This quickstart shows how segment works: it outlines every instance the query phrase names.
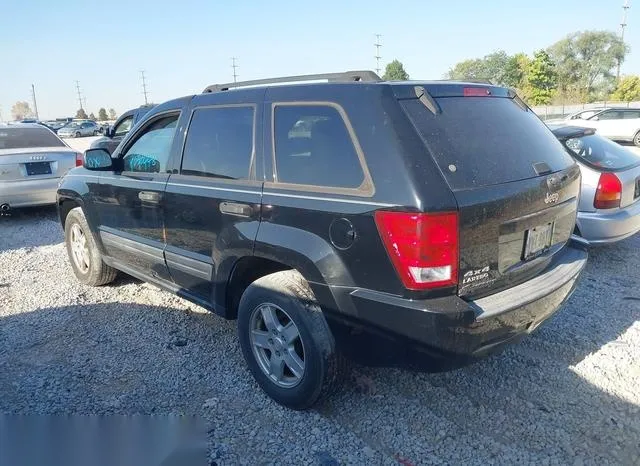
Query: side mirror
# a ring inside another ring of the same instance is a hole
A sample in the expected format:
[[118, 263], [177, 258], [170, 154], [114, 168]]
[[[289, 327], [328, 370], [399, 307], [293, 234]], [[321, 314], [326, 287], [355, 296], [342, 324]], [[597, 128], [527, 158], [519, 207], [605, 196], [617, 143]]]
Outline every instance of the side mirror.
[[105, 136], [109, 138], [113, 138], [113, 127], [110, 125], [109, 125], [105, 128], [104, 135]]
[[98, 148], [94, 149], [89, 149], [85, 151], [83, 158], [83, 167], [89, 170], [100, 171], [107, 171], [113, 169], [113, 161], [109, 152], [104, 149]]
[[599, 119], [599, 117], [597, 116], [595, 116], [591, 118], [591, 120], [596, 121], [600, 120]]

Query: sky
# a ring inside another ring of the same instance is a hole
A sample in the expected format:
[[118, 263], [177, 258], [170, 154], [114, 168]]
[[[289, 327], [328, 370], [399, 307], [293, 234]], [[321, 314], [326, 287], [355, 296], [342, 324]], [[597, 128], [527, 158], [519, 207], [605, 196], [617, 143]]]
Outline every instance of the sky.
[[[439, 79], [456, 63], [468, 58], [476, 58], [501, 49], [510, 54], [520, 52], [531, 54], [538, 49], [545, 48], [573, 31], [603, 29], [619, 32], [623, 0], [448, 0], [291, 1], [141, 0], [66, 0], [55, 2], [48, 0], [0, 0], [0, 120], [10, 120], [11, 106], [18, 100], [31, 101], [31, 83], [35, 87], [40, 119], [73, 116], [79, 107], [75, 81], [79, 81], [87, 112], [97, 113], [100, 107], [113, 108], [119, 113], [144, 103], [140, 70], [145, 70], [150, 101], [158, 103], [177, 97], [201, 92], [209, 84], [233, 81], [232, 57], [237, 57], [238, 80], [362, 69], [375, 69], [375, 34], [381, 34], [381, 67], [395, 58], [400, 60], [412, 79]], [[631, 1], [624, 41], [632, 48], [622, 69], [623, 74], [640, 74], [640, 5]]]

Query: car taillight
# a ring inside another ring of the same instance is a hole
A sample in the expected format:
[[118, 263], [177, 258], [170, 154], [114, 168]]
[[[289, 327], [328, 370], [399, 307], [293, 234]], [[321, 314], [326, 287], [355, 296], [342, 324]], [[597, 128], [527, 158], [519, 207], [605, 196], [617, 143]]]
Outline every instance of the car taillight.
[[83, 154], [81, 153], [76, 153], [76, 161], [75, 165], [76, 167], [80, 167], [83, 166]]
[[466, 97], [484, 97], [491, 96], [491, 90], [486, 88], [478, 87], [466, 87], [464, 88], [463, 89], [463, 96]]
[[376, 211], [375, 216], [375, 221], [384, 244], [394, 266], [404, 285], [408, 289], [417, 290], [456, 285], [458, 280], [458, 213], [413, 213], [386, 211]]
[[620, 180], [614, 173], [608, 172], [603, 172], [600, 176], [594, 200], [594, 207], [597, 209], [607, 209], [619, 207], [620, 205], [622, 190], [622, 186]]

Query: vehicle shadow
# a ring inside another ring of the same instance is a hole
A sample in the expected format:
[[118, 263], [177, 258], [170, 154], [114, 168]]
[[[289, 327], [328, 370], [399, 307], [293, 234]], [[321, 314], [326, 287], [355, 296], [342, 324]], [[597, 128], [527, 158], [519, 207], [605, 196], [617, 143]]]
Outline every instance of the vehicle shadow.
[[[63, 232], [59, 222], [55, 206], [46, 206], [44, 207], [39, 207], [15, 209], [11, 211], [9, 215], [4, 215], [0, 216], [0, 252], [10, 250], [35, 247], [55, 244], [63, 242]], [[38, 234], [33, 233], [37, 228]]]
[[599, 252], [571, 301], [552, 321], [522, 343], [477, 364], [449, 373], [431, 374], [395, 369], [353, 367], [344, 389], [309, 413], [296, 413], [276, 405], [262, 393], [246, 369], [235, 335], [235, 325], [176, 298], [176, 306], [157, 306], [115, 302], [49, 307], [26, 313], [5, 315], [0, 321], [0, 412], [19, 414], [79, 413], [84, 414], [191, 414], [204, 416], [211, 426], [209, 444], [216, 458], [234, 463], [241, 459], [278, 463], [280, 453], [265, 453], [264, 438], [254, 436], [256, 429], [270, 428], [270, 439], [287, 439], [288, 450], [298, 452], [301, 461], [331, 464], [356, 461], [347, 456], [354, 452], [371, 464], [391, 461], [406, 464], [431, 463], [466, 464], [512, 463], [517, 460], [540, 463], [553, 459], [561, 464], [582, 460], [596, 464], [637, 462], [640, 443], [640, 411], [632, 393], [621, 393], [610, 386], [609, 377], [625, 377], [615, 367], [594, 369], [588, 358], [616, 339], [640, 318], [640, 302], [622, 300], [625, 293], [614, 299], [601, 296], [607, 285], [587, 286], [596, 275], [599, 255], [625, 254], [625, 248], [637, 247], [633, 242], [617, 250]]

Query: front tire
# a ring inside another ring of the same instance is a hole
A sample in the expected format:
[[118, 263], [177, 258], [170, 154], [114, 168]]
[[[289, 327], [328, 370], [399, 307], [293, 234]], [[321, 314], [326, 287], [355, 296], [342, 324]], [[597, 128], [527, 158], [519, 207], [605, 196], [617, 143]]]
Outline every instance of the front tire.
[[636, 147], [640, 147], [640, 131], [638, 131], [635, 135], [633, 139], [633, 142]]
[[251, 373], [262, 389], [276, 402], [289, 408], [297, 410], [307, 409], [319, 400], [328, 396], [336, 390], [340, 383], [346, 366], [343, 357], [337, 352], [335, 341], [322, 312], [309, 286], [297, 271], [282, 271], [261, 278], [252, 283], [243, 294], [238, 308], [238, 330], [240, 346]]
[[97, 136], [99, 133], [99, 131], [98, 130], [94, 130], [93, 132], [93, 136]]
[[81, 133], [80, 132], [76, 132], [75, 135], [76, 139], [77, 138], [81, 137]]
[[112, 282], [115, 278], [117, 274], [117, 270], [105, 264], [102, 259], [102, 255], [97, 246], [82, 210], [79, 206], [69, 212], [65, 221], [65, 242], [70, 262], [76, 278], [83, 284], [91, 286], [100, 286]]

